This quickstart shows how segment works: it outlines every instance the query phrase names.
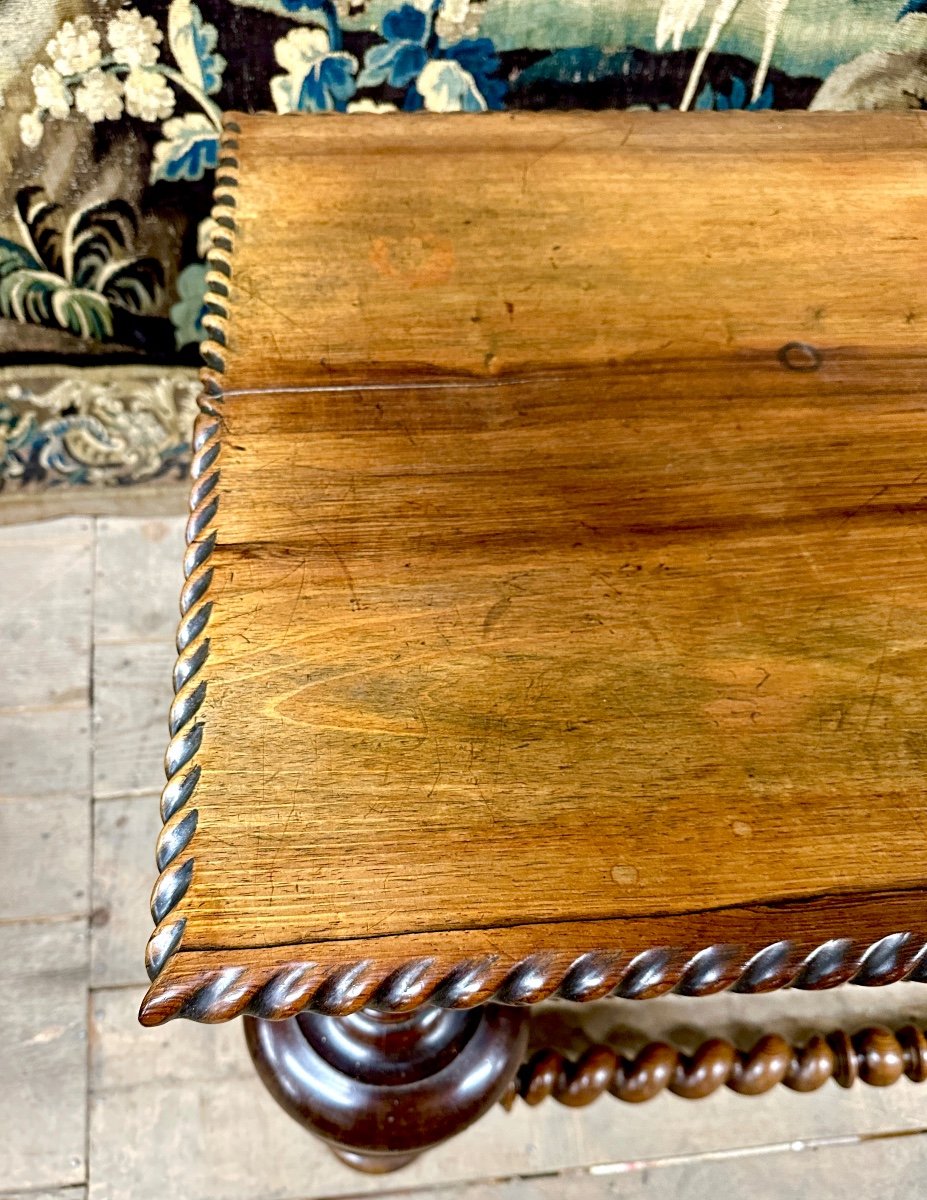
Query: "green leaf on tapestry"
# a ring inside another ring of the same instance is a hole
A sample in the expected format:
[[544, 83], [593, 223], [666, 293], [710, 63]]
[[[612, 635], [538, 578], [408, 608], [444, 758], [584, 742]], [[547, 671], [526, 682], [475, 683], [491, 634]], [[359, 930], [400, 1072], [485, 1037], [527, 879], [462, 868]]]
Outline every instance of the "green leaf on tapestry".
[[162, 179], [171, 182], [179, 180], [195, 181], [203, 178], [205, 172], [217, 167], [219, 154], [219, 133], [207, 117], [200, 113], [191, 113], [165, 121], [161, 129], [165, 138], [154, 146], [150, 177], [152, 183]]
[[[98, 272], [115, 258], [126, 251], [131, 244], [137, 231], [134, 212], [128, 203], [120, 199], [111, 200], [83, 207], [76, 211], [65, 227], [63, 246], [63, 256], [59, 273], [75, 286], [101, 290], [97, 283]], [[55, 261], [46, 257], [44, 265], [55, 271]]]
[[83, 206], [67, 218], [58, 205], [49, 201], [41, 187], [21, 188], [16, 197], [16, 213], [27, 244], [0, 237], [0, 314], [20, 322], [62, 328], [82, 338], [102, 340], [113, 336], [113, 307], [142, 315], [155, 307], [165, 279], [162, 263], [153, 257], [133, 257], [130, 252], [138, 224], [131, 206], [120, 198]]
[[27, 248], [6, 238], [0, 237], [0, 282], [12, 271], [23, 269], [42, 269], [42, 265]]
[[187, 81], [206, 95], [215, 94], [221, 88], [223, 72], [227, 64], [223, 56], [216, 52], [217, 32], [216, 27], [205, 21], [197, 5], [190, 0], [172, 0], [168, 13], [168, 40], [175, 60], [182, 74]]
[[113, 328], [111, 307], [103, 297], [87, 290], [73, 287], [51, 272], [23, 265], [23, 248], [4, 240], [0, 244], [0, 314], [21, 322], [59, 327], [80, 337], [100, 340], [112, 336]]
[[626, 74], [632, 59], [632, 53], [627, 51], [609, 52], [594, 46], [588, 46], [557, 50], [521, 71], [512, 81], [511, 88], [516, 89], [541, 81], [551, 81], [559, 83], [577, 85]]
[[177, 281], [178, 300], [170, 309], [170, 318], [175, 330], [175, 340], [178, 350], [189, 344], [201, 341], [204, 335], [202, 320], [205, 313], [206, 273], [206, 264], [197, 262], [188, 265], [180, 274]]
[[161, 261], [153, 257], [144, 257], [109, 262], [99, 270], [94, 281], [95, 289], [106, 298], [131, 312], [142, 314], [149, 312], [154, 306], [164, 282], [164, 269]]
[[[64, 273], [63, 235], [57, 218], [61, 211], [60, 205], [50, 201], [41, 187], [33, 185], [22, 188], [17, 192], [14, 216], [26, 244], [17, 248], [23, 251], [28, 249], [34, 260], [33, 265], [39, 268], [46, 268], [57, 274]], [[18, 243], [6, 242], [7, 247], [17, 247]]]

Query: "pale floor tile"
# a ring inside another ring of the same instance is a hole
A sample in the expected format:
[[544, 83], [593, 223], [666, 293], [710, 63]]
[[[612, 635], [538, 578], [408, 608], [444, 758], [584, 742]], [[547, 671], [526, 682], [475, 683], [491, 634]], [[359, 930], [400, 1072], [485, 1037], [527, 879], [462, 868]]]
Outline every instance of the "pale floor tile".
[[173, 696], [171, 681], [176, 652], [170, 638], [166, 636], [152, 642], [98, 643], [94, 650], [94, 766], [93, 795], [98, 798], [157, 792], [164, 786], [164, 755], [168, 741], [168, 713]]
[[643, 1200], [769, 1200], [844, 1200], [852, 1194], [853, 1200], [914, 1200], [924, 1194], [927, 1177], [927, 1135], [917, 1134], [902, 1137], [868, 1140], [853, 1144], [825, 1144], [801, 1149], [778, 1147], [767, 1152], [751, 1153], [731, 1158], [691, 1160], [673, 1164], [637, 1164], [614, 1175], [570, 1173], [551, 1178], [492, 1180], [471, 1185], [394, 1191], [390, 1185], [380, 1196], [413, 1200], [631, 1200], [639, 1197]]
[[911, 1200], [924, 1194], [927, 1177], [927, 1136], [917, 1134], [906, 1137], [869, 1140], [853, 1145], [825, 1145], [805, 1150], [790, 1149], [781, 1153], [752, 1155], [718, 1161], [704, 1160], [654, 1169], [634, 1187], [633, 1177], [629, 1180], [631, 1187], [618, 1186], [612, 1194], [617, 1197], [642, 1195], [657, 1200], [717, 1200], [749, 1196], [751, 1200], [782, 1200], [790, 1197], [814, 1200], [884, 1200]]
[[9, 800], [89, 797], [91, 785], [90, 742], [90, 708], [81, 706], [72, 708], [0, 710], [0, 802]]
[[0, 926], [0, 1045], [3, 1057], [0, 1097], [0, 1187], [10, 1190], [54, 1189], [85, 1182], [86, 1175], [85, 1149], [87, 1093], [87, 986], [89, 947], [84, 920], [46, 924], [15, 924]]
[[0, 618], [3, 622], [2, 689], [0, 696], [0, 879], [4, 884], [0, 914], [6, 921], [83, 914], [88, 910], [90, 846], [90, 669], [93, 539], [92, 521], [71, 519], [24, 527], [0, 529]]
[[0, 617], [4, 627], [0, 724], [0, 919], [0, 982], [3, 994], [0, 1024], [0, 1189], [46, 1190], [79, 1199], [85, 1177], [88, 944], [85, 916], [89, 905], [90, 863], [90, 683], [93, 546], [93, 522], [82, 517], [0, 530]]
[[89, 701], [93, 552], [93, 521], [86, 518], [71, 518], [0, 529], [0, 626], [3, 630], [3, 647], [1, 708], [85, 704]]
[[154, 640], [169, 644], [173, 641], [179, 619], [179, 595], [183, 583], [182, 568], [185, 519], [173, 517], [166, 519], [100, 518], [97, 523], [95, 618], [95, 642]]
[[[91, 1200], [140, 1200], [151, 1195], [184, 1194], [186, 1200], [301, 1200], [382, 1192], [384, 1182], [349, 1173], [276, 1107], [257, 1080], [249, 1063], [239, 1023], [209, 1028], [179, 1021], [155, 1031], [139, 1029], [134, 1018], [138, 995], [134, 990], [99, 992], [94, 997], [91, 1126]], [[800, 1095], [781, 1089], [757, 1098], [744, 1098], [727, 1091], [694, 1103], [667, 1094], [642, 1107], [623, 1105], [606, 1096], [585, 1110], [571, 1110], [550, 1102], [532, 1110], [520, 1103], [511, 1114], [497, 1108], [473, 1128], [404, 1170], [400, 1184], [406, 1188], [563, 1171], [588, 1166], [714, 1153], [793, 1141], [917, 1130], [927, 1127], [927, 1093], [906, 1080], [887, 1090], [859, 1087], [845, 1092], [832, 1084], [815, 1094]]]
[[29, 920], [37, 918], [84, 915], [89, 911], [91, 842], [89, 794], [78, 798], [12, 801], [0, 802], [0, 878], [3, 895], [0, 901], [0, 916], [4, 920]]
[[156, 878], [155, 843], [161, 828], [158, 798], [153, 795], [148, 797], [97, 801], [94, 806], [94, 839], [93, 890], [91, 928], [91, 981], [93, 987], [116, 987], [128, 984], [146, 985], [147, 979], [144, 963], [144, 949], [153, 926], [149, 908], [150, 892]]
[[0, 1190], [0, 1200], [86, 1200], [86, 1188], [81, 1185], [48, 1191], [8, 1192]]
[[94, 607], [94, 668], [95, 690], [94, 723], [94, 796], [111, 797], [159, 791], [164, 782], [163, 759], [168, 740], [167, 716], [172, 697], [171, 677], [176, 655], [174, 640], [178, 623], [185, 521], [179, 518], [159, 519], [101, 518], [98, 523]]

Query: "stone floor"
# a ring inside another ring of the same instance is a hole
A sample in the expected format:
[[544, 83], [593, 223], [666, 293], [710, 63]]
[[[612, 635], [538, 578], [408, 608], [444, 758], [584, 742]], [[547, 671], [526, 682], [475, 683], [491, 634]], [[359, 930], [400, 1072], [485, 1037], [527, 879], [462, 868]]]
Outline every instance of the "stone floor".
[[[493, 1113], [474, 1129], [386, 1181], [351, 1174], [280, 1112], [255, 1080], [237, 1024], [208, 1028], [183, 1022], [144, 1032], [135, 1020], [146, 977], [141, 960], [148, 930], [147, 895], [151, 884], [181, 556], [182, 517], [147, 515], [76, 517], [0, 525], [0, 982], [0, 1196], [52, 1200], [301, 1200], [374, 1194], [467, 1200], [599, 1200], [606, 1197], [720, 1197], [908, 1200], [920, 1194], [927, 1176], [927, 1085], [842, 1091], [833, 1085], [806, 1097], [781, 1090], [748, 1100], [725, 1091], [697, 1104], [666, 1095], [638, 1109], [605, 1098], [582, 1112], [548, 1105]], [[795, 1037], [846, 1024], [927, 1022], [927, 987], [905, 984], [871, 991], [851, 987], [829, 993], [601, 1003], [581, 1010], [591, 1037], [625, 1031], [692, 1041], [707, 1031], [742, 1037], [769, 1027]]]

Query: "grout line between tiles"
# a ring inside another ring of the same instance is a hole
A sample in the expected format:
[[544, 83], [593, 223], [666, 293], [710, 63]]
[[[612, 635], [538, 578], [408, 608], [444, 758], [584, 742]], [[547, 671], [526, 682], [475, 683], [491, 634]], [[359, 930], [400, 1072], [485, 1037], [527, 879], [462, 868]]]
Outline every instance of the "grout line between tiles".
[[161, 794], [159, 789], [149, 788], [138, 790], [128, 790], [120, 792], [104, 793], [93, 797], [93, 804], [110, 803], [128, 800], [134, 800], [157, 799]]
[[104, 983], [97, 985], [91, 984], [89, 990], [94, 995], [113, 992], [121, 992], [131, 990], [138, 992], [141, 995], [147, 988], [149, 981], [140, 979], [134, 982]]
[[174, 631], [167, 631], [157, 637], [145, 636], [121, 637], [111, 637], [105, 636], [94, 639], [94, 646], [107, 647], [134, 646], [153, 646], [164, 647], [165, 641], [171, 642], [174, 636]]
[[6, 805], [19, 805], [31, 803], [47, 804], [57, 802], [76, 802], [87, 798], [85, 793], [83, 796], [72, 792], [49, 790], [40, 795], [33, 794], [13, 795], [0, 794], [0, 810]]
[[86, 700], [54, 704], [32, 704], [0, 706], [0, 716], [29, 713], [34, 714], [52, 712], [91, 712], [90, 708]]
[[94, 804], [95, 780], [95, 749], [96, 727], [94, 719], [95, 697], [96, 625], [99, 558], [99, 518], [95, 516], [91, 518], [91, 578], [90, 625], [88, 679], [88, 699], [90, 708], [89, 737], [89, 770], [90, 794], [88, 807], [89, 835], [89, 863], [87, 933], [87, 978], [85, 998], [86, 1008], [86, 1033], [84, 1129], [84, 1184], [89, 1196], [91, 1168], [91, 1113], [92, 1050], [93, 996], [91, 985], [93, 966], [93, 915], [96, 910], [95, 879], [96, 841], [96, 826]]
[[94, 804], [124, 800], [149, 800], [160, 796], [160, 791], [149, 788], [138, 790], [129, 789], [111, 792], [106, 792], [93, 796], [92, 800]]
[[28, 917], [0, 918], [0, 928], [10, 928], [20, 926], [62, 925], [70, 923], [76, 924], [80, 923], [87, 924], [88, 918], [86, 914], [70, 912], [72, 913], [48, 914], [43, 914], [39, 916]]
[[0, 1189], [0, 1200], [4, 1200], [5, 1197], [14, 1197], [18, 1200], [19, 1197], [38, 1196], [46, 1196], [53, 1192], [55, 1196], [67, 1197], [72, 1194], [76, 1197], [85, 1191], [87, 1185], [84, 1181], [76, 1184], [67, 1184], [60, 1187], [52, 1186], [51, 1193], [48, 1185], [42, 1185], [35, 1187], [18, 1188], [12, 1192], [5, 1189]]

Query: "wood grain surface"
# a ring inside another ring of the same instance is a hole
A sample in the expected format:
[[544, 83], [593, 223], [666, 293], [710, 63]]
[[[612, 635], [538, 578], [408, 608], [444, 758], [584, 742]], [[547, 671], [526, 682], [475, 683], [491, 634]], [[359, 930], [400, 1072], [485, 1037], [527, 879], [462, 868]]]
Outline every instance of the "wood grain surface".
[[925, 932], [922, 783], [927, 765], [927, 500], [924, 452], [927, 291], [919, 234], [925, 215], [925, 127], [918, 116], [768, 117], [574, 114], [467, 119], [240, 119], [235, 215], [228, 308], [207, 356], [225, 368], [210, 522], [208, 657], [203, 667], [192, 879], [171, 916], [187, 922], [161, 988], [203, 956], [259, 965], [309, 957], [349, 961], [419, 937], [444, 958], [485, 953], [575, 953], [609, 947], [629, 921], [649, 944], [700, 948], [719, 939], [732, 910], [744, 944]]

